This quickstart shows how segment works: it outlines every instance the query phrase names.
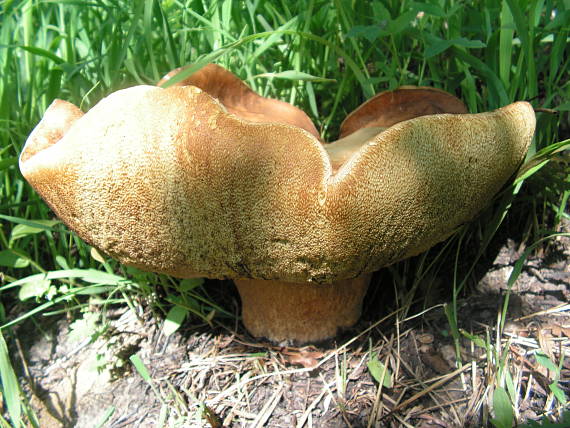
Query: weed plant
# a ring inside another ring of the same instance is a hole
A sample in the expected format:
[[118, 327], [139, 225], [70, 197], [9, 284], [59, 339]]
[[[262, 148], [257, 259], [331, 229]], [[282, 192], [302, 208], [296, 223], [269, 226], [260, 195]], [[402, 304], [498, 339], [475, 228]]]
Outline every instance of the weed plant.
[[[186, 64], [202, 65], [213, 61], [231, 70], [261, 95], [285, 100], [307, 111], [326, 140], [335, 140], [341, 119], [375, 93], [408, 84], [439, 87], [463, 99], [471, 112], [485, 112], [518, 100], [528, 100], [537, 110], [537, 131], [526, 164], [517, 178], [473, 224], [465, 227], [442, 248], [429, 269], [451, 268], [456, 274], [446, 312], [452, 334], [459, 338], [457, 302], [475, 265], [513, 205], [517, 206], [517, 219], [530, 243], [545, 238], [563, 218], [568, 219], [567, 206], [569, 194], [568, 148], [570, 99], [569, 62], [570, 0], [444, 0], [404, 1], [308, 0], [292, 1], [246, 0], [142, 1], [110, 0], [77, 1], [59, 0], [5, 0], [0, 5], [0, 263], [2, 270], [0, 321], [5, 339], [11, 335], [10, 326], [27, 318], [40, 319], [51, 314], [84, 310], [90, 305], [131, 304], [143, 299], [174, 323], [211, 321], [212, 316], [229, 315], [208, 294], [200, 281], [185, 281], [136, 271], [105, 259], [65, 228], [22, 178], [16, 162], [27, 136], [55, 97], [73, 102], [85, 111], [113, 91], [137, 84], [155, 84], [167, 71]], [[9, 415], [2, 425], [21, 426], [26, 412], [28, 422], [38, 425], [22, 397], [2, 338], [0, 343], [2, 387]], [[421, 263], [402, 263], [393, 268], [401, 278], [422, 278], [426, 267]], [[497, 380], [496, 400], [501, 401], [504, 384]], [[467, 245], [471, 249], [468, 262], [461, 257]], [[166, 299], [156, 295], [156, 289], [165, 290]], [[399, 298], [414, 299], [414, 293]]]

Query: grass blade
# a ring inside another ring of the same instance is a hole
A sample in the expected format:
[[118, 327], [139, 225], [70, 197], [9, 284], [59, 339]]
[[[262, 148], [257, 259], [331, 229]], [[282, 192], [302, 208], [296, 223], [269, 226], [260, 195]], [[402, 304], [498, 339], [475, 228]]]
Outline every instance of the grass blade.
[[20, 390], [18, 380], [13, 369], [9, 356], [7, 345], [1, 330], [0, 333], [0, 374], [3, 397], [6, 403], [9, 415], [13, 426], [16, 427], [22, 426], [21, 417], [22, 407], [21, 409]]

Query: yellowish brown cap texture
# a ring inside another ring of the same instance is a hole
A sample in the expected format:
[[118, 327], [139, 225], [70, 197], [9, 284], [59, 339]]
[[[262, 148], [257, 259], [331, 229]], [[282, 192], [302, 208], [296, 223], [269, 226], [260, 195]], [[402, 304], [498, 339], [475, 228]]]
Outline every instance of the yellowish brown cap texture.
[[522, 101], [489, 113], [431, 115], [400, 122], [370, 139], [333, 172], [325, 147], [309, 132], [297, 126], [277, 123], [256, 123], [234, 116], [208, 94], [193, 86], [162, 88], [140, 85], [111, 94], [82, 116], [75, 112], [60, 133], [53, 131], [60, 127], [61, 101], [55, 101], [25, 145], [19, 164], [22, 173], [62, 220], [85, 240], [125, 264], [182, 277], [279, 279], [283, 281], [327, 283], [355, 277], [424, 251], [447, 236], [461, 224], [472, 219], [515, 172], [523, 159], [535, 129], [534, 109]]

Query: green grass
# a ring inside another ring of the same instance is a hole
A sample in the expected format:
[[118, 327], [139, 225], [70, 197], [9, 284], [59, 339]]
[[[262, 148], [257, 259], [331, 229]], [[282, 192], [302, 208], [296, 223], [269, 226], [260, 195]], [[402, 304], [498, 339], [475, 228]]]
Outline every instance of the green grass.
[[[307, 111], [326, 140], [334, 139], [345, 116], [373, 94], [403, 85], [436, 86], [463, 98], [471, 112], [487, 111], [517, 100], [529, 100], [535, 108], [551, 109], [558, 114], [538, 113], [537, 132], [529, 156], [537, 154], [525, 175], [501, 194], [494, 205], [447, 243], [431, 265], [403, 263], [394, 268], [402, 278], [417, 278], [407, 299], [412, 301], [422, 279], [450, 264], [457, 273], [448, 312], [453, 334], [457, 335], [457, 299], [466, 292], [465, 283], [514, 203], [525, 215], [519, 217], [528, 239], [533, 242], [549, 234], [548, 228], [567, 215], [569, 191], [567, 142], [559, 143], [569, 137], [570, 83], [569, 27], [570, 0], [484, 0], [473, 3], [453, 0], [409, 1], [265, 1], [144, 1], [100, 0], [88, 1], [3, 1], [0, 6], [0, 256], [3, 273], [1, 324], [15, 321], [5, 316], [20, 298], [30, 303], [24, 317], [84, 309], [88, 303], [104, 306], [143, 298], [152, 302], [153, 308], [164, 316], [177, 306], [176, 323], [193, 313], [192, 322], [210, 322], [213, 315], [224, 315], [225, 310], [216, 304], [201, 284], [181, 286], [178, 280], [142, 273], [93, 256], [90, 248], [53, 218], [53, 214], [25, 182], [17, 169], [17, 157], [30, 131], [56, 96], [88, 109], [109, 92], [136, 84], [153, 84], [168, 71], [183, 64], [215, 62], [232, 70], [258, 93], [288, 101]], [[27, 289], [9, 283], [35, 274], [50, 272], [53, 278], [25, 281]], [[477, 250], [474, 259], [467, 262], [461, 258], [466, 245]], [[20, 408], [6, 397], [11, 418], [17, 419]], [[153, 290], [156, 283], [166, 290], [167, 300], [157, 298]], [[109, 279], [93, 278], [91, 268], [105, 272]], [[3, 380], [7, 369], [5, 360], [0, 368]], [[10, 329], [5, 327], [4, 336], [10, 337]]]

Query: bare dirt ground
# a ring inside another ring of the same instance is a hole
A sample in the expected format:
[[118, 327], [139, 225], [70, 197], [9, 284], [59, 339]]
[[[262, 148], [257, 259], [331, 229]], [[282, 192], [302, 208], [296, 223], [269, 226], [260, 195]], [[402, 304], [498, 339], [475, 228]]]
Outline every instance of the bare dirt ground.
[[[157, 320], [140, 306], [138, 314], [124, 307], [109, 313], [110, 327], [96, 341], [79, 343], [70, 341], [68, 320], [47, 321], [42, 326], [26, 324], [19, 328], [17, 348], [22, 361], [21, 376], [40, 418], [42, 427], [92, 427], [101, 422], [108, 427], [156, 427], [163, 421], [186, 427], [421, 427], [470, 427], [491, 426], [487, 402], [492, 390], [486, 388], [500, 372], [501, 362], [493, 358], [493, 349], [478, 348], [472, 340], [462, 337], [455, 348], [443, 307], [436, 296], [434, 305], [403, 310], [393, 303], [393, 293], [375, 283], [371, 289], [361, 323], [335, 341], [307, 348], [279, 347], [254, 340], [233, 320], [215, 322], [213, 326], [186, 323], [180, 331], [166, 338]], [[553, 239], [538, 253], [528, 259], [510, 297], [508, 316], [499, 354], [504, 355], [519, 396], [516, 404], [519, 420], [533, 420], [554, 410], [554, 398], [549, 386], [554, 376], [531, 355], [538, 349], [556, 363], [570, 354], [570, 238], [560, 237]], [[459, 301], [458, 327], [484, 340], [489, 337], [494, 344], [498, 315], [503, 305], [507, 281], [523, 249], [514, 239], [497, 237], [498, 249], [491, 260], [481, 262], [477, 280], [471, 287], [468, 296]], [[570, 358], [564, 358], [559, 385], [570, 397]], [[151, 379], [150, 384], [135, 370], [128, 359], [136, 353], [148, 369]], [[448, 278], [444, 275], [432, 280], [440, 290], [449, 289]], [[377, 283], [390, 283], [391, 271], [382, 271], [374, 277]], [[233, 285], [225, 282], [211, 286], [224, 287], [238, 305]], [[381, 379], [383, 363], [390, 378], [381, 386], [371, 372]], [[456, 352], [461, 354], [463, 364], [458, 366]], [[441, 296], [440, 302], [451, 300], [448, 296]]]

